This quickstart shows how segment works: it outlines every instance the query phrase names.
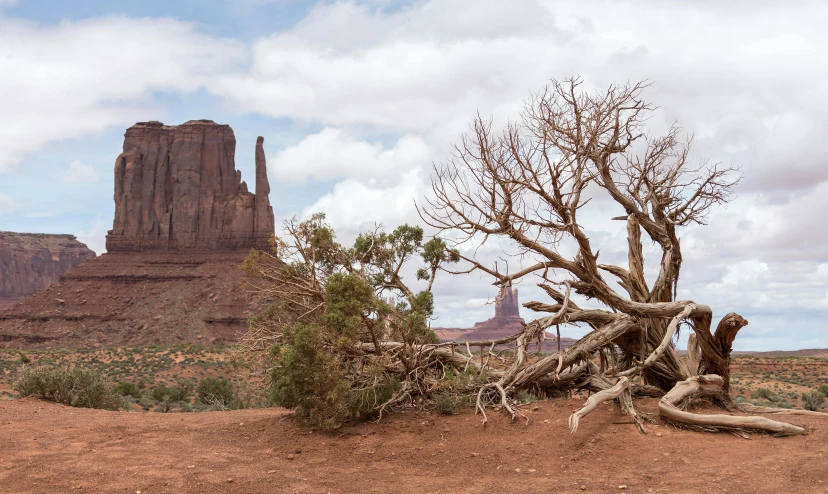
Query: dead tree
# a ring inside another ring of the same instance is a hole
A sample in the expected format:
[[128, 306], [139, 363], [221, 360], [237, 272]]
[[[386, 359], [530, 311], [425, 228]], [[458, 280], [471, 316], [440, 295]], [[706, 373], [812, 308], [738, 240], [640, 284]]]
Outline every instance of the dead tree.
[[[727, 202], [740, 176], [737, 168], [708, 163], [694, 164], [689, 157], [691, 139], [683, 140], [676, 125], [660, 136], [647, 135], [643, 125], [655, 107], [641, 98], [647, 83], [612, 87], [602, 92], [586, 92], [578, 78], [552, 83], [525, 103], [520, 119], [495, 132], [491, 120], [475, 119], [470, 133], [463, 135], [450, 161], [435, 166], [432, 181], [433, 195], [419, 211], [423, 220], [459, 245], [480, 246], [492, 237], [509, 239], [524, 267], [514, 272], [480, 261], [473, 255], [461, 255], [470, 268], [454, 274], [482, 271], [494, 277], [500, 287], [534, 275], [553, 302], [530, 301], [523, 306], [546, 315], [527, 324], [523, 331], [506, 340], [514, 345], [514, 357], [477, 390], [477, 409], [485, 416], [487, 406], [497, 406], [517, 415], [512, 397], [521, 389], [555, 390], [588, 389], [597, 392], [570, 421], [571, 431], [577, 430], [578, 420], [601, 401], [618, 398], [624, 410], [643, 428], [631, 401], [633, 393], [666, 393], [659, 408], [666, 419], [692, 427], [711, 429], [754, 429], [786, 434], [805, 433], [804, 429], [762, 418], [723, 415], [701, 416], [679, 410], [689, 396], [708, 395], [725, 408], [733, 408], [729, 395], [729, 366], [732, 341], [748, 322], [736, 313], [726, 314], [712, 331], [712, 308], [691, 300], [675, 300], [682, 266], [682, 254], [678, 231], [689, 224], [703, 224], [712, 208]], [[625, 266], [603, 264], [578, 217], [590, 201], [613, 200], [620, 215], [611, 219], [626, 221], [628, 260]], [[528, 358], [528, 346], [548, 329], [561, 324], [587, 325], [592, 331], [569, 348], [533, 360]], [[651, 284], [645, 277], [641, 230], [660, 248], [658, 272]], [[687, 361], [679, 357], [672, 341], [681, 323], [693, 330], [693, 353]], [[578, 297], [597, 308], [580, 307]], [[474, 346], [494, 346], [494, 342], [474, 342]], [[601, 369], [592, 361], [611, 362]], [[564, 246], [577, 253], [565, 257]], [[477, 364], [485, 368], [484, 355]]]

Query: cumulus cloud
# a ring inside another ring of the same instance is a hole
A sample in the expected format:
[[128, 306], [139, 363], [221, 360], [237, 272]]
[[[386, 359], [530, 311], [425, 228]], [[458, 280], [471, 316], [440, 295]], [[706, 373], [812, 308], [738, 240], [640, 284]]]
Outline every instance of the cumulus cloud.
[[388, 231], [405, 222], [412, 224], [419, 223], [413, 200], [418, 197], [424, 185], [424, 177], [420, 169], [415, 168], [404, 173], [396, 185], [389, 187], [376, 187], [356, 179], [346, 179], [336, 184], [330, 193], [326, 194], [302, 212], [302, 218], [306, 218], [317, 212], [326, 212], [327, 219], [347, 243], [352, 241], [358, 233], [372, 229], [376, 225], [383, 225]]
[[103, 216], [97, 216], [93, 221], [89, 228], [75, 232], [75, 235], [79, 241], [85, 244], [98, 255], [100, 255], [106, 252], [105, 241], [105, 237], [109, 223], [105, 220]]
[[15, 209], [15, 203], [12, 198], [5, 194], [0, 193], [0, 214], [5, 214], [10, 212]]
[[194, 24], [168, 19], [103, 18], [43, 25], [0, 16], [0, 105], [6, 114], [15, 116], [0, 121], [0, 173], [12, 171], [25, 156], [42, 149], [48, 143], [56, 140], [86, 136], [113, 126], [125, 126], [141, 119], [156, 118], [164, 110], [153, 103], [154, 91], [185, 92], [196, 90], [217, 73], [231, 68], [245, 59], [244, 45], [231, 40], [218, 39], [199, 33]]
[[274, 179], [287, 183], [303, 183], [309, 179], [324, 180], [349, 178], [359, 180], [371, 185], [392, 186], [398, 182], [405, 171], [421, 167], [427, 163], [432, 151], [419, 136], [402, 136], [391, 149], [386, 149], [379, 143], [370, 143], [355, 137], [340, 129], [325, 128], [321, 132], [307, 136], [299, 144], [284, 149], [275, 156], [270, 170]]
[[93, 183], [99, 180], [98, 174], [92, 166], [82, 163], [76, 159], [75, 161], [71, 162], [68, 168], [61, 176], [61, 181], [65, 183], [81, 184], [82, 183]]
[[229, 99], [242, 108], [271, 115], [321, 122], [337, 126], [361, 123], [384, 129], [425, 131], [437, 124], [453, 126], [465, 122], [481, 103], [514, 99], [526, 91], [527, 69], [533, 88], [546, 77], [536, 63], [529, 63], [542, 43], [541, 33], [558, 32], [547, 11], [533, 2], [505, 4], [501, 2], [481, 2], [470, 10], [464, 1], [429, 2], [388, 14], [369, 6], [343, 2], [319, 5], [294, 28], [256, 41], [252, 46], [253, 62], [250, 71], [216, 79], [209, 84], [210, 90]]

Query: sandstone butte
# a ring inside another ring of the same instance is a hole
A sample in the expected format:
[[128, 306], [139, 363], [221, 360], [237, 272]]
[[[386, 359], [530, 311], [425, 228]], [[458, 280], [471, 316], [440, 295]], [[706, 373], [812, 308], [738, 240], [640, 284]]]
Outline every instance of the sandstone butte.
[[87, 260], [95, 257], [95, 253], [84, 244], [78, 241], [75, 236], [68, 235], [19, 233], [0, 231], [0, 311], [9, 307], [19, 300], [37, 293], [57, 281], [60, 275]]
[[[465, 342], [501, 339], [515, 334], [525, 325], [525, 321], [520, 315], [520, 307], [517, 288], [501, 287], [495, 300], [495, 316], [485, 321], [476, 323], [472, 328], [434, 328], [435, 333], [443, 341], [452, 341]], [[543, 343], [543, 349], [547, 352], [558, 348], [554, 336], [547, 333], [547, 339]], [[566, 348], [578, 341], [570, 338], [561, 337], [561, 348]]]
[[107, 251], [182, 250], [230, 250], [255, 247], [264, 248], [274, 231], [274, 218], [268, 195], [270, 191], [263, 148], [263, 138], [259, 136], [256, 146], [256, 194], [251, 193], [235, 167], [235, 136], [229, 125], [220, 125], [208, 120], [193, 120], [179, 126], [166, 126], [159, 122], [138, 123], [126, 130], [123, 151], [115, 161], [115, 218], [106, 240]]
[[106, 241], [108, 252], [63, 274], [58, 282], [0, 313], [0, 342], [6, 346], [44, 346], [63, 347], [195, 343], [221, 343], [235, 340], [246, 331], [246, 321], [253, 313], [241, 287], [241, 263], [251, 248], [266, 248], [274, 229], [274, 215], [268, 199], [269, 188], [262, 136], [256, 142], [256, 193], [251, 193], [235, 167], [235, 136], [231, 127], [206, 120], [194, 120], [175, 127], [156, 122], [140, 122], [126, 130], [122, 152], [115, 161], [115, 216]]

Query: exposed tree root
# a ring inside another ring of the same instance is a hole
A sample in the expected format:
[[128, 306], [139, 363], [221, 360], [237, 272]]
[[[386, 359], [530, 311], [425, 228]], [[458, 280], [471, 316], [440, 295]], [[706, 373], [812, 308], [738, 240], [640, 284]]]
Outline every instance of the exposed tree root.
[[568, 420], [570, 432], [574, 434], [578, 428], [580, 419], [588, 414], [596, 408], [600, 403], [617, 398], [626, 392], [629, 393], [629, 380], [622, 376], [615, 385], [611, 388], [603, 390], [590, 396], [583, 407], [571, 415]]
[[807, 430], [801, 427], [786, 423], [771, 420], [763, 417], [747, 416], [735, 416], [720, 414], [696, 414], [685, 411], [679, 408], [688, 399], [694, 396], [718, 396], [722, 391], [724, 380], [720, 375], [703, 375], [692, 377], [679, 383], [659, 401], [659, 413], [666, 419], [681, 425], [708, 431], [720, 431], [729, 430], [733, 431], [752, 430], [767, 432], [782, 436], [807, 434]]
[[639, 430], [643, 434], [647, 433], [644, 423], [644, 418], [636, 412], [633, 402], [631, 388], [627, 387], [621, 394], [618, 399], [623, 413], [631, 417]]

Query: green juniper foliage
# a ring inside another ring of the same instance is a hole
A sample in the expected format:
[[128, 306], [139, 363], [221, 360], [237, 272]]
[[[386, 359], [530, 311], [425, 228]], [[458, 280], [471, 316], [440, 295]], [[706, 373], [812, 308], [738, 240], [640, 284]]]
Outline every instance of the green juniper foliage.
[[207, 377], [201, 378], [195, 390], [198, 402], [205, 404], [211, 404], [215, 403], [225, 407], [231, 406], [233, 402], [233, 394], [232, 383], [223, 377]]
[[135, 383], [127, 382], [121, 382], [114, 387], [113, 391], [118, 394], [125, 397], [129, 396], [134, 398], [138, 401], [141, 397], [141, 391]]
[[[265, 299], [275, 303], [251, 320], [247, 339], [250, 346], [268, 347], [272, 404], [293, 409], [297, 418], [313, 425], [333, 428], [345, 421], [375, 416], [391, 401], [406, 394], [413, 385], [411, 377], [418, 378], [413, 348], [440, 341], [428, 326], [435, 308], [431, 287], [442, 265], [459, 261], [459, 253], [437, 237], [424, 242], [424, 233], [421, 227], [403, 225], [388, 233], [378, 230], [359, 235], [351, 248], [340, 245], [322, 213], [302, 222], [286, 222], [284, 238], [275, 238], [273, 255], [253, 250], [243, 265], [248, 286]], [[415, 278], [424, 283], [424, 289], [415, 292], [402, 280], [413, 261], [419, 263]], [[400, 360], [395, 363], [385, 355], [389, 341]]]

